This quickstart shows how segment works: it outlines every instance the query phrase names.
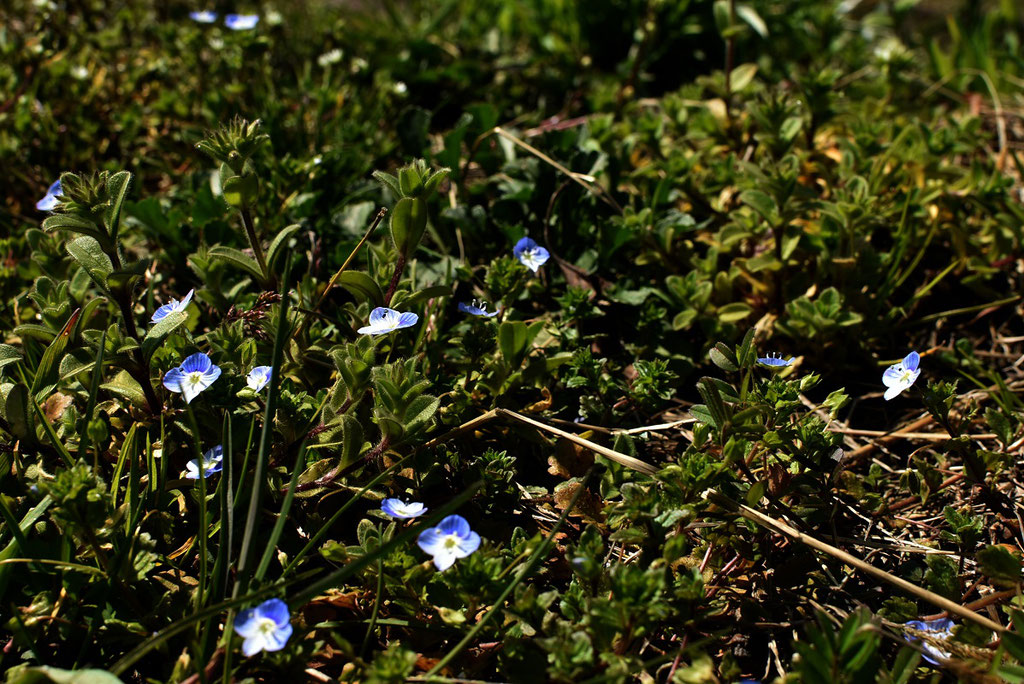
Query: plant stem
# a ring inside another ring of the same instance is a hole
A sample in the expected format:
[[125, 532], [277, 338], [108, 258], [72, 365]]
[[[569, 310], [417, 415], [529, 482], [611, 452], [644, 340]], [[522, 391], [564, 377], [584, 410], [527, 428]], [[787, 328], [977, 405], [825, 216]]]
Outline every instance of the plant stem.
[[[136, 367], [127, 369], [130, 375], [140, 384], [145, 395], [149, 410], [152, 415], [158, 415], [162, 408], [162, 403], [156, 395], [150, 379], [151, 372], [149, 362], [143, 354], [141, 346], [132, 351]], [[126, 291], [120, 290], [113, 294], [122, 316], [127, 334], [132, 338], [141, 342], [129, 299]]]
[[340, 464], [333, 469], [316, 480], [300, 484], [295, 487], [296, 491], [305, 491], [329, 484], [338, 478], [351, 472], [361, 465], [370, 461], [374, 458], [383, 454], [387, 449], [390, 444], [390, 439], [385, 435], [381, 440], [379, 444], [369, 451], [362, 457], [357, 459], [347, 466]]
[[406, 257], [404, 254], [400, 253], [396, 263], [394, 272], [387, 291], [386, 292], [384, 298], [384, 305], [389, 306], [394, 293], [400, 280], [406, 264]]
[[256, 234], [254, 222], [251, 212], [247, 207], [240, 209], [240, 216], [249, 242], [264, 278], [264, 283], [267, 287], [274, 288], [275, 284], [272, 276], [269, 272], [264, 253], [262, 247]]

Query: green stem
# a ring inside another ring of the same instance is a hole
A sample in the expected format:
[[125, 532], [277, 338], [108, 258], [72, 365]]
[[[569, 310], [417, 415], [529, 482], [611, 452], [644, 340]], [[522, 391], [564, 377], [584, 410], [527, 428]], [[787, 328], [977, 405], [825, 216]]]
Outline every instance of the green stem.
[[206, 476], [202, 451], [198, 441], [199, 428], [190, 404], [186, 404], [186, 409], [193, 435], [193, 445], [197, 456], [199, 500], [199, 510], [197, 536], [199, 543], [199, 560], [200, 568], [199, 581], [196, 593], [195, 606], [197, 610], [204, 604], [204, 596], [206, 588], [207, 564], [207, 541], [208, 531], [206, 501]]
[[248, 208], [242, 208], [240, 212], [241, 219], [249, 242], [259, 266], [266, 286], [273, 288], [275, 285], [274, 280], [269, 272], [265, 256], [259, 240], [256, 234], [254, 222], [251, 212]]

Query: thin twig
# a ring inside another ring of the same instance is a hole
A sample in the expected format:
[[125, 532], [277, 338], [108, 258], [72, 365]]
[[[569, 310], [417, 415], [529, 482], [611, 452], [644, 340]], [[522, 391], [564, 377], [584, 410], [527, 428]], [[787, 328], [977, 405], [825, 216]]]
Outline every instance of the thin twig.
[[1007, 630], [1003, 626], [986, 617], [977, 614], [961, 605], [882, 570], [846, 552], [799, 531], [782, 521], [766, 515], [748, 506], [738, 503], [714, 490], [707, 490], [704, 495], [706, 499], [728, 510], [734, 511], [743, 517], [761, 525], [776, 533], [781, 534], [834, 557], [850, 566], [896, 586], [949, 612], [976, 623], [999, 634]]

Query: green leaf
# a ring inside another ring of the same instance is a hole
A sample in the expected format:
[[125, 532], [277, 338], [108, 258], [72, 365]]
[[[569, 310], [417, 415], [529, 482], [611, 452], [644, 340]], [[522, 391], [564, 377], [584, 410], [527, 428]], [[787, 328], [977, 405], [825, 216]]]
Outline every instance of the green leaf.
[[976, 559], [983, 574], [997, 584], [1012, 587], [1016, 586], [1021, 580], [1021, 560], [1002, 546], [990, 545], [976, 553]]
[[690, 409], [690, 415], [698, 421], [704, 423], [713, 427], [718, 428], [719, 424], [706, 405], [702, 404], [695, 404]]
[[259, 282], [263, 282], [263, 277], [258, 264], [253, 258], [234, 248], [219, 245], [210, 249], [208, 255], [211, 260], [218, 260], [226, 262], [246, 272]]
[[106, 184], [106, 190], [111, 199], [111, 203], [106, 215], [107, 224], [111, 237], [116, 241], [119, 231], [120, 217], [133, 175], [127, 171], [120, 171], [109, 177]]
[[147, 332], [141, 344], [142, 351], [144, 358], [149, 359], [152, 355], [160, 346], [167, 337], [187, 321], [188, 317], [187, 311], [176, 311], [169, 314], [150, 328]]
[[76, 309], [69, 318], [61, 332], [53, 340], [45, 351], [38, 366], [31, 388], [31, 394], [39, 399], [39, 395], [49, 393], [59, 380], [59, 366], [72, 334], [75, 325], [80, 315], [81, 309]]
[[417, 292], [402, 300], [403, 305], [408, 306], [412, 306], [433, 298], [448, 296], [453, 294], [451, 288], [446, 285], [438, 285], [429, 287]]
[[129, 288], [134, 285], [134, 282], [143, 276], [150, 263], [150, 259], [142, 259], [134, 262], [122, 269], [113, 271], [107, 278], [107, 285], [111, 288]]
[[67, 230], [99, 238], [105, 237], [105, 235], [100, 227], [95, 222], [76, 215], [60, 213], [51, 215], [45, 219], [42, 224], [43, 229], [49, 232], [59, 230]]
[[280, 231], [275, 237], [271, 243], [267, 251], [267, 261], [268, 269], [272, 269], [280, 256], [286, 249], [290, 240], [301, 228], [301, 224], [291, 224]]
[[59, 375], [61, 382], [80, 373], [91, 370], [95, 364], [95, 356], [88, 349], [82, 348], [69, 351], [61, 361], [59, 368]]
[[743, 340], [740, 346], [737, 350], [737, 359], [740, 366], [745, 368], [753, 365], [757, 356], [756, 349], [754, 348], [755, 328], [750, 328], [745, 335]]
[[259, 186], [258, 177], [252, 173], [245, 175], [231, 175], [224, 178], [222, 187], [223, 197], [226, 202], [233, 207], [240, 208], [248, 207], [256, 200]]
[[407, 436], [420, 430], [425, 428], [439, 407], [439, 398], [427, 395], [420, 395], [411, 401], [405, 413], [405, 428]]
[[337, 285], [341, 286], [360, 299], [368, 302], [375, 307], [383, 306], [384, 295], [379, 285], [367, 274], [357, 271], [343, 271], [337, 279]]
[[505, 321], [500, 324], [498, 331], [498, 337], [499, 347], [507, 365], [511, 369], [515, 369], [520, 366], [525, 355], [527, 342], [527, 324], [521, 321]]
[[8, 387], [10, 387], [3, 400], [3, 415], [15, 436], [31, 444], [37, 442], [36, 438], [32, 407], [30, 403], [29, 390], [24, 384], [19, 383]]
[[121, 684], [121, 680], [114, 675], [104, 670], [95, 669], [67, 670], [46, 666], [28, 668], [15, 672], [8, 673], [7, 684]]
[[718, 308], [717, 313], [718, 319], [723, 323], [732, 323], [740, 321], [748, 317], [753, 311], [750, 306], [742, 302], [734, 302]]
[[396, 203], [390, 219], [391, 235], [397, 250], [407, 256], [413, 253], [419, 244], [427, 225], [427, 210], [426, 203], [420, 198], [405, 197]]
[[113, 266], [109, 257], [103, 250], [99, 242], [92, 237], [84, 236], [75, 239], [66, 245], [67, 251], [100, 287], [105, 290], [107, 286], [107, 278], [113, 270]]
[[740, 200], [752, 208], [766, 220], [773, 223], [778, 219], [778, 208], [774, 200], [767, 194], [759, 190], [752, 189], [743, 191], [740, 195]]
[[730, 81], [731, 93], [740, 92], [750, 85], [758, 69], [757, 65], [753, 63], [747, 63], [737, 66], [731, 73]]
[[697, 388], [699, 393], [704, 400], [716, 426], [723, 426], [730, 419], [730, 413], [713, 379], [709, 377], [703, 377], [697, 384]]
[[732, 350], [728, 348], [725, 344], [719, 342], [709, 351], [709, 355], [712, 362], [721, 369], [731, 372], [739, 371], [738, 361]]
[[142, 387], [126, 370], [122, 370], [109, 382], [101, 385], [102, 388], [120, 397], [125, 399], [139, 407], [145, 408], [147, 403], [145, 395]]
[[0, 369], [10, 364], [15, 363], [22, 359], [22, 355], [17, 348], [6, 344], [0, 344]]
[[372, 175], [379, 182], [391, 189], [394, 194], [398, 197], [402, 196], [400, 185], [397, 177], [382, 171], [374, 171]]
[[735, 12], [737, 16], [748, 24], [756, 32], [763, 38], [767, 38], [769, 34], [768, 27], [754, 8], [748, 5], [741, 4], [735, 6]]

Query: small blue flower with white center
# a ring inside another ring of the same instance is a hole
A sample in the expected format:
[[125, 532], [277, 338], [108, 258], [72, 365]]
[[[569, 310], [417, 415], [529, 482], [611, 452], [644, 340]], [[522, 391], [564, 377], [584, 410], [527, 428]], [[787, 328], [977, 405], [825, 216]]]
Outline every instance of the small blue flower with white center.
[[545, 248], [538, 245], [535, 241], [528, 237], [524, 237], [518, 241], [514, 247], [513, 254], [522, 264], [536, 273], [541, 266], [550, 259], [550, 254]]
[[462, 517], [458, 515], [450, 515], [442, 520], [438, 526], [424, 530], [420, 535], [417, 543], [422, 550], [433, 557], [433, 562], [439, 571], [443, 571], [452, 565], [456, 559], [467, 557], [479, 548], [481, 541], [480, 535], [471, 530], [468, 522]]
[[261, 651], [273, 652], [281, 650], [293, 632], [287, 605], [284, 601], [274, 598], [266, 601], [253, 608], [240, 611], [233, 621], [233, 630], [243, 638], [242, 650], [245, 657], [251, 657]]
[[468, 303], [460, 302], [458, 305], [458, 311], [475, 316], [490, 317], [495, 316], [500, 312], [496, 311], [488, 313], [486, 310], [487, 304], [474, 299], [472, 303]]
[[882, 382], [887, 388], [884, 394], [884, 400], [889, 401], [912, 386], [920, 374], [919, 364], [920, 356], [916, 351], [912, 351], [899, 363], [892, 365], [883, 372]]
[[178, 368], [171, 369], [164, 375], [163, 384], [170, 391], [183, 394], [187, 404], [200, 393], [212, 385], [221, 374], [221, 369], [212, 362], [206, 353], [198, 352], [187, 357]]
[[218, 13], [211, 11], [205, 10], [203, 11], [194, 11], [189, 13], [189, 17], [194, 21], [198, 23], [208, 24], [213, 23], [218, 19]]
[[[930, 621], [907, 621], [905, 626], [922, 632], [926, 632], [937, 639], [946, 640], [952, 638], [954, 623], [950, 618], [942, 618]], [[923, 656], [925, 661], [935, 665], [940, 665], [939, 660], [945, 660], [950, 658], [951, 654], [938, 648], [916, 636], [907, 634], [905, 638], [912, 643], [922, 641]]]
[[58, 180], [50, 185], [44, 197], [36, 203], [36, 209], [40, 211], [52, 211], [58, 204], [60, 200], [58, 198], [63, 195], [61, 183]]
[[151, 319], [151, 323], [156, 323], [162, 320], [172, 313], [184, 311], [188, 306], [194, 294], [194, 289], [191, 289], [182, 300], [171, 299], [168, 303], [161, 306], [154, 312]]
[[[223, 445], [217, 445], [203, 454], [202, 463], [202, 470], [204, 479], [215, 473], [221, 472], [223, 465]], [[199, 459], [193, 459], [186, 464], [186, 473], [185, 477], [189, 479], [199, 479]]]
[[407, 503], [397, 498], [388, 498], [383, 500], [381, 510], [388, 515], [397, 519], [411, 519], [423, 514], [428, 510], [421, 502], [411, 502]]
[[257, 392], [263, 389], [268, 383], [271, 377], [272, 371], [271, 366], [256, 366], [248, 374], [246, 380], [248, 387]]
[[774, 352], [770, 352], [764, 357], [760, 357], [756, 360], [765, 366], [776, 367], [788, 367], [796, 360], [792, 358], [786, 359], [782, 359], [780, 354]]
[[369, 325], [359, 328], [357, 332], [361, 334], [380, 335], [389, 333], [396, 330], [413, 326], [418, 322], [418, 315], [411, 312], [404, 313], [385, 307], [377, 307], [371, 311], [369, 318]]
[[237, 31], [254, 29], [260, 19], [258, 15], [229, 14], [225, 16], [225, 24], [229, 29]]

